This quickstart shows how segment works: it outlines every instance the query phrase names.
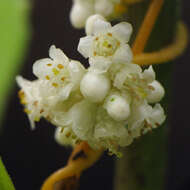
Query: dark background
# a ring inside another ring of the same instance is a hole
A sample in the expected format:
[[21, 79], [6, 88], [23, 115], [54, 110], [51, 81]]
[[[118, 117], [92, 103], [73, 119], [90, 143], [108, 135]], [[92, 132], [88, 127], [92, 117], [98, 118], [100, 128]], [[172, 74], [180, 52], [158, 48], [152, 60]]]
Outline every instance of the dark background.
[[[3, 157], [3, 160], [13, 180], [15, 185], [18, 190], [38, 190], [46, 177], [55, 170], [64, 166], [69, 155], [70, 150], [56, 144], [53, 137], [54, 127], [43, 120], [38, 123], [35, 131], [30, 131], [29, 123], [27, 118], [22, 111], [22, 107], [19, 103], [17, 96], [18, 89], [15, 82], [14, 92], [11, 95], [8, 107], [3, 124], [4, 127], [3, 134], [0, 138], [0, 153]], [[190, 49], [188, 48], [185, 54], [177, 60], [174, 66], [172, 89], [173, 98], [170, 107], [170, 117], [169, 152], [169, 164], [167, 181], [166, 186], [167, 190], [190, 190], [190, 110]], [[83, 31], [74, 30], [69, 21], [69, 13], [71, 5], [71, 0], [34, 0], [31, 17], [32, 37], [31, 42], [24, 60], [24, 66], [20, 74], [29, 79], [33, 79], [32, 70], [32, 65], [34, 61], [40, 58], [48, 57], [48, 50], [50, 45], [54, 44], [61, 49], [68, 55], [74, 59], [80, 59], [84, 61], [75, 48], [79, 38], [83, 35]], [[99, 189], [112, 190], [113, 168], [113, 158], [105, 155], [96, 165], [84, 173], [81, 179], [80, 190], [90, 189], [92, 190]], [[183, 0], [183, 18], [190, 27], [190, 2]]]

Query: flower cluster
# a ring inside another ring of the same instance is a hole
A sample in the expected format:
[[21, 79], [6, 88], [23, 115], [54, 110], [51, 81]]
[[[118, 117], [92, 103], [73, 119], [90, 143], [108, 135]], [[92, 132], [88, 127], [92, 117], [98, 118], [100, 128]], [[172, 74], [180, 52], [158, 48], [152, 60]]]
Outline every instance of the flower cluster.
[[84, 57], [89, 59], [90, 67], [86, 70], [80, 62], [68, 59], [60, 49], [56, 49], [54, 45], [50, 47], [50, 58], [40, 60], [34, 63], [33, 68], [33, 72], [38, 79], [32, 82], [26, 80], [21, 77], [17, 77], [17, 82], [21, 88], [19, 95], [22, 103], [25, 107], [25, 112], [27, 113], [33, 127], [35, 121], [39, 121], [42, 116], [58, 127], [55, 134], [56, 139], [60, 144], [67, 145], [74, 145], [81, 141], [86, 141], [94, 149], [102, 148], [109, 149], [110, 152], [118, 154], [119, 147], [123, 147], [131, 144], [133, 140], [148, 132], [162, 124], [165, 119], [164, 111], [159, 102], [164, 95], [164, 90], [161, 84], [156, 80], [155, 73], [152, 66], [144, 70], [139, 66], [132, 62], [133, 58], [132, 52], [128, 43], [132, 31], [132, 27], [129, 23], [123, 22], [113, 26], [99, 15], [94, 15], [89, 17], [86, 23], [86, 37], [81, 38], [78, 46], [78, 50]]
[[86, 25], [85, 24], [85, 23], [88, 17], [94, 14], [99, 14], [107, 18], [110, 18], [118, 16], [117, 11], [118, 10], [123, 9], [121, 4], [122, 2], [122, 0], [73, 0], [73, 4], [70, 15], [70, 19], [72, 24], [77, 28], [81, 28]]

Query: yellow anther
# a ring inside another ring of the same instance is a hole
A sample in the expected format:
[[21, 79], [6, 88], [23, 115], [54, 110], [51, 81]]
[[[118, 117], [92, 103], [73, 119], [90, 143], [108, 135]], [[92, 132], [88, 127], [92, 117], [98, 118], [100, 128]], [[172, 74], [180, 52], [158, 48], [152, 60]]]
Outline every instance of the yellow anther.
[[65, 79], [65, 77], [62, 77], [61, 80], [64, 81]]
[[52, 83], [52, 86], [57, 87], [58, 87], [58, 84], [56, 83]]
[[34, 118], [35, 123], [36, 122], [39, 122], [41, 120], [39, 119], [41, 118], [38, 117]]
[[30, 110], [26, 108], [24, 110], [25, 113], [30, 114], [31, 114], [31, 110]]
[[47, 74], [45, 78], [48, 80], [50, 80], [50, 78]]
[[61, 64], [59, 64], [57, 66], [59, 69], [63, 69], [65, 67]]
[[58, 75], [59, 73], [59, 71], [55, 68], [53, 68], [52, 71], [54, 74], [54, 75]]

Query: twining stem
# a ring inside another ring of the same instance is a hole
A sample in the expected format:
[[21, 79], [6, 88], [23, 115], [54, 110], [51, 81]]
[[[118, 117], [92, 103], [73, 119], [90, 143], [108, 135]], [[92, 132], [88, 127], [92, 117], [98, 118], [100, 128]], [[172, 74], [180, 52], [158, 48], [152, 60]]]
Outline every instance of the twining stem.
[[148, 40], [150, 35], [152, 31], [158, 16], [161, 10], [162, 6], [164, 2], [164, 0], [152, 0], [151, 4], [150, 5], [146, 15], [140, 28], [133, 45], [132, 48], [134, 56], [135, 55], [139, 54], [143, 52]]
[[134, 55], [133, 61], [134, 63], [142, 66], [147, 65], [158, 64], [165, 63], [169, 61], [173, 60], [177, 57], [183, 53], [187, 46], [188, 42], [188, 30], [185, 24], [181, 21], [179, 21], [177, 26], [177, 30], [175, 39], [173, 43], [168, 46], [163, 48], [158, 51], [153, 52], [149, 53], [142, 53], [135, 56]]
[[99, 159], [103, 152], [103, 150], [92, 150], [86, 142], [83, 142], [78, 145], [77, 144], [71, 155], [69, 159], [68, 163], [65, 168], [60, 169], [52, 174], [51, 176], [47, 178], [42, 186], [41, 190], [55, 190], [57, 184], [61, 182], [62, 182], [61, 186], [65, 188], [63, 189], [69, 190], [73, 189], [73, 186], [77, 185], [78, 180], [81, 174], [84, 170], [88, 168], [92, 165]]
[[144, 0], [121, 0], [124, 2], [128, 4], [132, 4], [142, 2]]

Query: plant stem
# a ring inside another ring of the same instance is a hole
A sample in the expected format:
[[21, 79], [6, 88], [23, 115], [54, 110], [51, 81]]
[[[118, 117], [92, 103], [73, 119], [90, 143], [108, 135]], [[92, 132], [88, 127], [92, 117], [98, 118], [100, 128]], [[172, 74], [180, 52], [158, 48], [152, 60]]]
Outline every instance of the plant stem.
[[[123, 151], [123, 158], [116, 160], [115, 167], [115, 177], [114, 190], [160, 190], [164, 189], [167, 161], [167, 141], [168, 121], [162, 126], [157, 129], [153, 130], [153, 132], [144, 136], [137, 140], [131, 145]], [[149, 52], [157, 50], [166, 45], [171, 43], [176, 30], [177, 12], [178, 7], [177, 4], [177, 0], [165, 0], [164, 6], [148, 42], [148, 44], [145, 49], [146, 52]], [[164, 99], [161, 103], [164, 106], [167, 117], [168, 115], [168, 108], [170, 96], [170, 80], [172, 64], [165, 64], [153, 66], [157, 74], [157, 79], [162, 83], [166, 90], [166, 95]], [[135, 35], [136, 35], [140, 25], [150, 2], [145, 0], [144, 2], [136, 6], [130, 7], [130, 11], [124, 19], [133, 23]], [[133, 39], [135, 39], [134, 35]]]

